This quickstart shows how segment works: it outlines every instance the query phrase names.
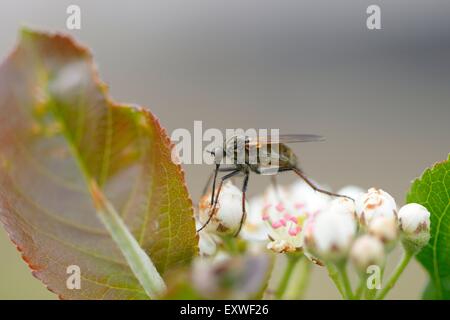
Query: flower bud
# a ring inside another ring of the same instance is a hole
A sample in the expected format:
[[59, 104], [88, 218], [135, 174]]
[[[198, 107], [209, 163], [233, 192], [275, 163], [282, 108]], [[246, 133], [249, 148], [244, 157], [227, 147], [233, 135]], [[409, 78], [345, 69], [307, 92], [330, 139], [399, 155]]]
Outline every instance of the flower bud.
[[342, 211], [334, 209], [331, 206], [330, 209], [318, 215], [314, 219], [314, 220], [307, 223], [304, 238], [305, 244], [310, 253], [317, 256], [325, 261], [330, 260], [336, 262], [345, 258], [351, 245], [356, 232], [356, 223], [350, 215], [341, 213]]
[[329, 211], [330, 210], [332, 210], [349, 216], [353, 218], [354, 219], [356, 219], [356, 209], [354, 201], [351, 200], [347, 198], [336, 198], [331, 202]]
[[398, 215], [399, 226], [402, 233], [402, 241], [405, 248], [413, 252], [417, 252], [427, 244], [430, 238], [430, 212], [422, 205], [415, 203], [410, 203], [401, 208]]
[[357, 186], [349, 185], [348, 186], [341, 188], [337, 193], [341, 195], [343, 195], [356, 199], [358, 198], [366, 192], [361, 188]]
[[387, 250], [390, 251], [395, 245], [396, 241], [398, 237], [398, 229], [397, 220], [393, 218], [388, 218], [384, 216], [378, 216], [372, 220], [368, 227], [368, 233], [373, 236], [379, 240], [385, 245]]
[[393, 197], [389, 194], [383, 190], [374, 188], [370, 188], [368, 192], [359, 197], [356, 202], [356, 212], [359, 220], [362, 225], [368, 226], [373, 219], [379, 216], [384, 216], [390, 218], [395, 218], [397, 213], [397, 206], [395, 201]]
[[350, 257], [353, 264], [355, 268], [359, 273], [364, 274], [366, 273], [368, 267], [372, 265], [376, 265], [382, 267], [385, 261], [385, 253], [384, 248], [382, 242], [378, 239], [372, 236], [368, 235], [363, 235], [355, 241], [353, 245], [350, 253]]
[[[242, 217], [242, 192], [228, 180], [222, 187], [215, 210], [211, 219], [205, 229], [210, 232], [213, 232], [221, 234], [234, 234], [239, 229]], [[206, 194], [201, 200], [199, 206], [199, 219], [202, 224], [207, 222], [211, 213], [212, 208], [210, 201], [211, 194]], [[245, 207], [248, 207], [247, 202]]]

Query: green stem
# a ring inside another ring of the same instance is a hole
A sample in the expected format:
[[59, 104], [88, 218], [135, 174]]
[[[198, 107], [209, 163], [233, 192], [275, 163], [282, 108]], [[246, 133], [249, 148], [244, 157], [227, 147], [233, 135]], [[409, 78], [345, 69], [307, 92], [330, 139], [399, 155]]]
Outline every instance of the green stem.
[[405, 250], [402, 259], [398, 265], [397, 266], [393, 274], [392, 274], [385, 287], [384, 287], [376, 298], [381, 300], [385, 298], [385, 297], [394, 286], [396, 283], [398, 279], [409, 263], [411, 259], [414, 255], [412, 252]]
[[339, 273], [334, 265], [329, 263], [330, 264], [326, 264], [326, 267], [328, 271], [329, 276], [332, 280], [342, 297], [344, 299], [346, 299], [345, 293], [343, 287], [343, 286], [339, 277]]
[[360, 300], [363, 297], [367, 287], [366, 280], [367, 282], [367, 278], [365, 276], [361, 276], [360, 281], [360, 282], [357, 289], [355, 293], [355, 298], [356, 300]]
[[298, 285], [297, 285], [295, 290], [293, 296], [296, 299], [303, 299], [306, 290], [308, 286], [310, 277], [311, 269], [311, 264], [309, 260], [305, 257], [302, 257], [298, 264], [300, 267], [299, 269], [300, 275], [298, 279]]
[[346, 298], [351, 300], [355, 299], [354, 298], [350, 282], [345, 265], [344, 263], [338, 265], [338, 270], [340, 274], [342, 281]]
[[287, 263], [285, 268], [284, 273], [279, 283], [277, 290], [275, 294], [276, 299], [282, 299], [282, 298], [287, 287], [292, 274], [295, 266], [298, 260], [298, 256], [291, 256], [287, 255]]
[[269, 255], [269, 270], [263, 282], [261, 282], [265, 285], [262, 285], [260, 291], [258, 291], [252, 299], [258, 300], [267, 299], [268, 299], [268, 289], [270, 280], [272, 276], [275, 264], [275, 256], [276, 255], [273, 254]]
[[[374, 300], [377, 294], [380, 289], [376, 286], [369, 289], [369, 285], [367, 283], [368, 278], [367, 276], [366, 280], [365, 297], [366, 300]], [[380, 280], [381, 282], [384, 276], [385, 267], [383, 266], [381, 269]]]
[[366, 292], [365, 296], [366, 300], [374, 300], [375, 296], [376, 296], [377, 290], [375, 289], [368, 289], [370, 290], [366, 290]]
[[284, 297], [285, 299], [298, 300], [304, 299], [303, 298], [306, 290], [308, 286], [310, 277], [312, 263], [304, 256], [300, 256], [298, 261], [295, 266], [295, 271], [294, 269], [293, 274], [291, 277], [290, 284], [286, 290]]
[[118, 246], [125, 258], [134, 274], [150, 298], [154, 299], [163, 294], [166, 290], [166, 286], [162, 278], [158, 272], [150, 258], [140, 246], [114, 208], [99, 189], [96, 183], [93, 180], [90, 185], [91, 193], [96, 209], [97, 215], [103, 223]]
[[232, 255], [236, 255], [239, 253], [239, 249], [237, 245], [237, 238], [233, 236], [227, 235], [226, 235], [222, 237], [222, 238], [225, 250]]

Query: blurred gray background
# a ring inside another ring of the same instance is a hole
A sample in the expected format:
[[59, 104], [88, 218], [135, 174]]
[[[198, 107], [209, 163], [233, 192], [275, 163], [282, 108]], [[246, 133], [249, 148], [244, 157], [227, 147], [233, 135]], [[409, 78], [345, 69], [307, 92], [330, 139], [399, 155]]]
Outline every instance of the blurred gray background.
[[[330, 0], [292, 1], [282, 0], [174, 1], [170, 0], [148, 1], [129, 0], [125, 1], [44, 1], [2, 0], [0, 6], [0, 54], [3, 59], [14, 46], [20, 26], [37, 27], [44, 30], [68, 32], [93, 51], [102, 79], [109, 84], [111, 94], [116, 100], [149, 106], [169, 132], [177, 128], [192, 129], [194, 120], [202, 120], [205, 128], [280, 128], [282, 133], [317, 133], [328, 137], [325, 143], [294, 145], [306, 172], [317, 181], [337, 189], [348, 184], [355, 184], [363, 187], [378, 186], [393, 194], [401, 206], [411, 181], [432, 163], [446, 158], [450, 148], [450, 2], [426, 0], [366, 1]], [[0, 298], [55, 298], [30, 273], [2, 228], [0, 234]], [[414, 262], [400, 280], [390, 297], [402, 299], [418, 298], [426, 278], [420, 266]], [[324, 270], [316, 269], [307, 298], [338, 298], [337, 294]], [[190, 192], [195, 202], [211, 167], [200, 165], [185, 165]], [[70, 3], [81, 6], [82, 30], [70, 31], [65, 28], [66, 8]], [[371, 31], [366, 28], [366, 9], [371, 3], [381, 6], [382, 30]], [[252, 177], [250, 181], [250, 193], [261, 192], [268, 182], [268, 178]], [[282, 179], [286, 184], [295, 178], [285, 174]]]

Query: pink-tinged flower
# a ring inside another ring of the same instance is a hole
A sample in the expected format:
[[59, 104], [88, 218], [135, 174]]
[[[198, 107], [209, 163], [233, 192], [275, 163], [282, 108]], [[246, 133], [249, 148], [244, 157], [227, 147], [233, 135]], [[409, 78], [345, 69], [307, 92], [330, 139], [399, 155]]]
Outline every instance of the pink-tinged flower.
[[[229, 181], [223, 185], [219, 197], [214, 214], [212, 211], [212, 207], [210, 201], [211, 194], [210, 193], [206, 195], [200, 200], [199, 207], [199, 220], [202, 226], [207, 222], [211, 213], [212, 217], [204, 230], [214, 233], [221, 234], [232, 234], [236, 233], [240, 226], [243, 212], [242, 209], [242, 191]], [[246, 207], [248, 207], [248, 203], [246, 201]]]
[[393, 197], [389, 194], [383, 190], [374, 188], [370, 188], [368, 192], [357, 198], [356, 203], [356, 212], [360, 222], [363, 226], [368, 226], [373, 219], [380, 216], [384, 216], [388, 218], [395, 218], [397, 214], [397, 206], [395, 201]]
[[398, 214], [398, 219], [402, 237], [402, 242], [405, 248], [414, 252], [418, 251], [428, 243], [430, 238], [430, 212], [422, 205], [415, 203], [410, 203], [401, 208]]
[[314, 215], [309, 217], [308, 217], [304, 224], [304, 227], [302, 235], [303, 242], [304, 248], [304, 254], [309, 260], [315, 264], [322, 266], [324, 266], [325, 265], [323, 261], [317, 257], [318, 256], [314, 253], [315, 249], [315, 241], [313, 232], [314, 230], [315, 221], [318, 215]]
[[374, 265], [378, 266], [382, 268], [385, 262], [385, 252], [383, 244], [379, 239], [370, 235], [363, 235], [355, 241], [353, 245], [350, 253], [350, 257], [353, 264], [356, 270], [360, 273], [365, 275], [369, 266]]
[[267, 190], [264, 198], [265, 202], [262, 212], [262, 220], [266, 223], [268, 231], [268, 236], [271, 241], [267, 247], [268, 249], [278, 253], [288, 252], [292, 252], [300, 250], [302, 246], [302, 239], [301, 234], [303, 223], [306, 218], [306, 212], [301, 208], [297, 208], [292, 201], [288, 193], [280, 187], [276, 189], [272, 187]]
[[[293, 206], [307, 216], [312, 216], [318, 214], [322, 212], [328, 208], [330, 204], [331, 198], [327, 195], [317, 192], [304, 182], [303, 181], [299, 181], [292, 184], [289, 190], [289, 195]], [[323, 187], [319, 185], [319, 187]]]
[[[303, 247], [304, 235], [306, 226], [305, 221], [311, 221], [322, 213], [330, 209], [330, 206], [334, 207], [333, 211], [339, 212], [353, 219], [355, 209], [352, 201], [341, 200], [332, 202], [330, 197], [315, 191], [304, 182], [296, 182], [290, 188], [278, 187], [269, 187], [262, 197], [257, 197], [251, 200], [247, 221], [243, 228], [242, 237], [249, 240], [256, 240], [271, 239], [266, 248], [278, 253], [300, 251]], [[321, 262], [310, 253], [306, 253], [316, 263], [321, 264]]]

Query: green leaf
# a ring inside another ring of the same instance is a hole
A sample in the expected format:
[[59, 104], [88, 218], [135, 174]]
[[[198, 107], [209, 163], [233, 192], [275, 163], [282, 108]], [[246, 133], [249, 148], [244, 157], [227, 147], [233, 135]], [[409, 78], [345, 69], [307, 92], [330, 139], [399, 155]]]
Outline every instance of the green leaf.
[[434, 300], [439, 299], [439, 298], [438, 294], [434, 285], [434, 282], [430, 280], [427, 284], [423, 292], [422, 297], [423, 300]]
[[[145, 108], [114, 103], [108, 96], [106, 86], [99, 80], [90, 53], [67, 36], [53, 35], [24, 30], [18, 46], [0, 67], [0, 218], [9, 234], [36, 277], [42, 280], [49, 289], [65, 299], [143, 299], [147, 296], [103, 223], [98, 219], [90, 193], [89, 182], [94, 180], [161, 274], [187, 263], [197, 254], [197, 240], [192, 205], [184, 181], [184, 176], [180, 167], [171, 161], [172, 144], [156, 118]], [[67, 278], [66, 267], [77, 264], [81, 270], [81, 290], [69, 290], [66, 285]]]
[[425, 268], [429, 273], [431, 281], [426, 290], [423, 298], [450, 299], [450, 154], [449, 159], [445, 161], [435, 164], [432, 168], [426, 169], [421, 178], [415, 180], [412, 185], [410, 191], [407, 196], [407, 203], [413, 202], [421, 204], [427, 208], [431, 214], [431, 238], [427, 246], [417, 255], [417, 259]]

